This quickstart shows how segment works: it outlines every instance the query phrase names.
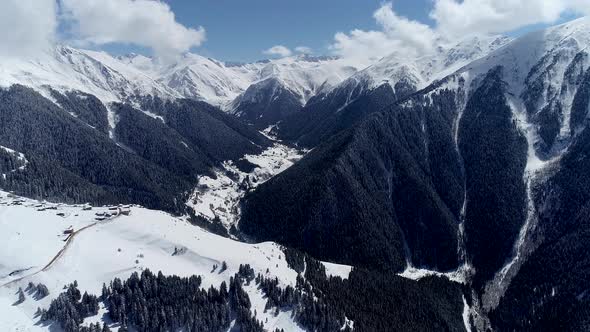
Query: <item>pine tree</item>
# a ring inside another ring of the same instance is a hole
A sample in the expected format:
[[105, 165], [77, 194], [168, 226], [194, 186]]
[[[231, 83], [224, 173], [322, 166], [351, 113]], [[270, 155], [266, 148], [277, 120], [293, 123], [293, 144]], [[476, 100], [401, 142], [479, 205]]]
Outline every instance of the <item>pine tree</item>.
[[22, 288], [19, 287], [18, 294], [18, 299], [17, 303], [20, 304], [24, 302], [26, 298], [25, 299], [25, 295], [22, 289]]
[[49, 291], [47, 287], [43, 284], [39, 283], [36, 287], [36, 293], [37, 299], [42, 299], [49, 295]]

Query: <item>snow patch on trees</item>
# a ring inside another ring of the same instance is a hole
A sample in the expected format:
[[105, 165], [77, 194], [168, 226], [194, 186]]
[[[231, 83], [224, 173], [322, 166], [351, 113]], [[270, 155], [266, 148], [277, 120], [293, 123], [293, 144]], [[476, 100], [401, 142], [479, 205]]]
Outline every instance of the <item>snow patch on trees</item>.
[[220, 169], [215, 170], [215, 176], [200, 176], [197, 187], [193, 192], [186, 204], [193, 209], [196, 214], [210, 221], [219, 220], [228, 231], [240, 218], [239, 201], [248, 191], [253, 190], [259, 185], [287, 169], [303, 156], [304, 152], [277, 142], [259, 155], [245, 155], [242, 159], [256, 166], [249, 172], [245, 172], [239, 169], [233, 161], [225, 161]]

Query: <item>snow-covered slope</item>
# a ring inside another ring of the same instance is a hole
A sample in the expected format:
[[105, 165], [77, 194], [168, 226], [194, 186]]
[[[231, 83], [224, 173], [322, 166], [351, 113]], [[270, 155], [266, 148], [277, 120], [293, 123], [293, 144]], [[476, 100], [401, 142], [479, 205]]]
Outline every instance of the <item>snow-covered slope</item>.
[[[482, 58], [471, 63], [460, 70], [455, 74], [465, 79], [465, 86], [469, 89], [475, 88], [483, 76], [493, 68], [502, 67], [504, 81], [510, 94], [509, 98], [515, 117], [531, 142], [530, 158], [550, 159], [563, 152], [568, 142], [575, 133], [572, 129], [571, 111], [574, 97], [586, 71], [590, 66], [588, 51], [590, 44], [590, 17], [585, 17], [567, 23], [521, 37]], [[557, 131], [553, 133], [554, 137], [540, 134], [547, 125], [547, 116], [557, 123]], [[540, 167], [540, 160], [530, 160], [529, 170], [534, 170]]]
[[351, 103], [368, 90], [372, 90], [384, 84], [389, 84], [395, 91], [399, 82], [404, 89], [412, 87], [416, 90], [424, 88], [434, 81], [450, 74], [474, 60], [486, 55], [509, 42], [509, 38], [498, 36], [469, 37], [457, 43], [445, 42], [441, 40], [438, 47], [431, 53], [415, 58], [396, 51], [380, 60], [376, 63], [360, 71], [336, 86], [326, 91], [324, 98], [343, 93], [340, 91], [348, 91], [349, 96], [342, 107]]
[[332, 87], [346, 79], [356, 72], [358, 68], [351, 66], [345, 61], [341, 59], [332, 57], [322, 57], [299, 56], [270, 61], [259, 70], [259, 80], [263, 80], [269, 78], [275, 78], [299, 97], [302, 105], [311, 97]]
[[141, 63], [140, 68], [149, 68], [162, 84], [178, 92], [181, 96], [205, 101], [216, 106], [223, 106], [231, 101], [246, 89], [256, 78], [256, 69], [249, 66], [227, 66], [223, 63], [210, 58], [203, 57], [195, 54], [186, 54], [177, 62], [171, 65], [160, 65], [156, 63], [147, 64], [144, 57], [141, 62], [134, 58], [129, 60], [129, 63], [135, 65], [139, 62]]
[[114, 57], [104, 52], [83, 50], [61, 45], [26, 59], [0, 58], [0, 85], [5, 87], [14, 84], [22, 84], [43, 92], [49, 87], [59, 90], [76, 90], [95, 95], [104, 102], [119, 101], [133, 101], [134, 97], [149, 95], [165, 98], [177, 98], [181, 97], [202, 100], [227, 110], [236, 110], [244, 100], [252, 101], [243, 95], [249, 87], [257, 87], [259, 83], [271, 80], [290, 92], [302, 106], [312, 97], [329, 91], [341, 85], [347, 87], [361, 85], [368, 90], [386, 82], [392, 85], [403, 79], [418, 87], [423, 87], [434, 79], [441, 77], [505, 42], [503, 38], [473, 38], [453, 46], [440, 46], [435, 53], [416, 59], [409, 59], [396, 52], [376, 64], [357, 73], [360, 68], [353, 67], [345, 60], [333, 57], [314, 57], [303, 55], [243, 64], [229, 64], [195, 54], [187, 53], [174, 63], [161, 64], [151, 58], [136, 54]]
[[217, 106], [227, 109], [235, 109], [237, 105], [231, 103], [249, 87], [254, 84], [269, 79], [274, 79], [297, 96], [302, 104], [326, 87], [337, 84], [354, 73], [357, 69], [348, 65], [340, 59], [328, 57], [322, 57], [296, 56], [273, 60], [268, 60], [244, 64], [228, 64], [194, 54], [186, 54], [183, 58], [173, 65], [160, 66], [141, 56], [128, 57], [122, 60], [139, 68], [155, 74], [160, 82], [185, 97], [203, 100]]
[[[277, 277], [281, 286], [295, 285], [297, 273], [288, 267], [281, 248], [275, 243], [246, 244], [212, 234], [190, 224], [186, 219], [174, 217], [168, 214], [135, 206], [129, 207], [130, 215], [119, 214], [98, 221], [95, 213], [106, 213], [120, 212], [127, 207], [95, 207], [91, 210], [84, 210], [82, 206], [51, 204], [11, 196], [5, 192], [0, 192], [0, 231], [4, 236], [0, 252], [0, 331], [45, 331], [49, 327], [36, 324], [39, 318], [33, 315], [38, 307], [47, 307], [51, 300], [58, 296], [63, 286], [77, 279], [80, 290], [100, 294], [102, 284], [117, 277], [126, 279], [132, 272], [147, 269], [183, 276], [202, 275], [204, 287], [217, 286], [235, 274], [240, 264], [250, 264], [255, 272], [270, 277]], [[260, 319], [268, 330], [274, 330], [276, 326], [289, 331], [301, 331], [300, 327], [294, 322], [290, 312], [283, 311], [277, 316], [264, 310], [266, 301], [253, 283], [248, 286], [244, 286]], [[23, 303], [13, 306], [17, 299], [16, 293], [19, 287], [25, 288], [29, 282], [46, 284], [51, 294], [39, 301], [28, 295]], [[325, 263], [328, 273], [346, 278], [351, 267]], [[225, 260], [228, 267], [226, 271], [214, 270], [213, 265], [221, 266]], [[85, 323], [102, 319], [100, 312], [98, 317], [89, 318]], [[64, 234], [66, 230], [73, 231], [72, 235]]]
[[104, 102], [119, 101], [133, 101], [134, 97], [149, 95], [165, 98], [189, 98], [201, 100], [226, 109], [234, 107], [231, 103], [249, 87], [258, 82], [272, 78], [294, 93], [302, 104], [325, 87], [335, 85], [354, 73], [357, 69], [346, 65], [340, 58], [297, 56], [244, 64], [228, 64], [195, 54], [187, 53], [174, 63], [160, 63], [151, 58], [136, 54], [114, 57], [104, 52], [77, 49], [69, 46], [59, 45], [28, 58], [0, 57], [0, 86], [6, 87], [16, 83], [32, 87], [47, 94], [48, 87], [59, 90], [76, 90], [95, 95]]
[[50, 87], [59, 91], [70, 90], [77, 90], [94, 95], [104, 102], [133, 100], [136, 96], [155, 95], [165, 98], [172, 98], [180, 96], [173, 90], [159, 83], [147, 74], [131, 66], [126, 65], [106, 53], [81, 50], [65, 46], [58, 46], [53, 49], [42, 52], [33, 58], [0, 58], [0, 86], [6, 87], [16, 83], [31, 87], [48, 95], [46, 90]]

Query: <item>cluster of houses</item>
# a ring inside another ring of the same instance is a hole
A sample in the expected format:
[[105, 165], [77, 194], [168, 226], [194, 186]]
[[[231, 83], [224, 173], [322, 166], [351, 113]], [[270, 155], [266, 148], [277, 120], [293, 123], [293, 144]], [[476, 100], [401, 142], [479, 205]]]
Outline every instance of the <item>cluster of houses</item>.
[[6, 197], [7, 198], [11, 200], [4, 201], [0, 201], [0, 205], [22, 205], [27, 201], [17, 196], [12, 193], [8, 193]]
[[[114, 206], [108, 207], [107, 211], [96, 212], [94, 220], [98, 221], [102, 221], [121, 215], [129, 216], [131, 212], [129, 205], [120, 205], [118, 206]], [[69, 237], [69, 236], [75, 232], [71, 225], [69, 228], [63, 231], [63, 234]], [[86, 204], [81, 208], [86, 211], [92, 210], [92, 205]], [[60, 212], [56, 214], [59, 216], [65, 216], [65, 214]]]
[[123, 215], [127, 216], [131, 214], [130, 206], [128, 205], [121, 205], [117, 206], [113, 206], [108, 208], [108, 211], [95, 213], [95, 220], [100, 221], [102, 221], [119, 215]]

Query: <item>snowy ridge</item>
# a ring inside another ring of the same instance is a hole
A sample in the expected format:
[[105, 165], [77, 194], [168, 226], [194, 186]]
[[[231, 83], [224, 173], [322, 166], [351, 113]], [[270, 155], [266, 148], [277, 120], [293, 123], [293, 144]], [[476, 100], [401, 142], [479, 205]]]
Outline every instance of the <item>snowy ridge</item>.
[[[434, 52], [416, 59], [411, 59], [396, 53], [384, 58], [377, 63], [361, 71], [343, 59], [331, 57], [314, 57], [302, 55], [244, 64], [229, 64], [188, 52], [173, 64], [160, 63], [151, 58], [136, 54], [114, 57], [104, 52], [82, 50], [60, 45], [39, 54], [31, 59], [2, 58], [0, 62], [0, 86], [6, 87], [16, 83], [29, 86], [48, 96], [48, 87], [61, 91], [77, 90], [94, 95], [105, 103], [116, 101], [133, 102], [134, 98], [150, 95], [166, 99], [179, 98], [190, 98], [204, 101], [228, 111], [234, 110], [248, 87], [271, 79], [295, 95], [303, 107], [313, 96], [330, 93], [335, 88], [362, 89], [372, 89], [384, 83], [394, 86], [401, 81], [417, 88], [425, 87], [434, 80], [445, 76], [471, 61], [506, 43], [505, 37], [470, 38], [453, 46], [442, 45]], [[357, 96], [351, 96], [350, 103]]]
[[[82, 206], [46, 203], [19, 197], [0, 191], [0, 231], [5, 235], [0, 252], [0, 331], [46, 331], [49, 327], [36, 324], [38, 320], [34, 313], [38, 307], [46, 308], [52, 299], [58, 296], [64, 285], [77, 279], [80, 291], [100, 294], [102, 285], [117, 277], [126, 279], [132, 273], [148, 269], [181, 276], [202, 275], [203, 287], [218, 286], [236, 273], [240, 264], [250, 264], [256, 272], [268, 277], [277, 277], [281, 286], [295, 285], [297, 273], [288, 267], [280, 246], [274, 243], [246, 244], [212, 234], [190, 224], [184, 217], [178, 218], [163, 212], [146, 209], [138, 206], [122, 207], [94, 207], [89, 211]], [[262, 320], [267, 328], [281, 327], [287, 331], [299, 331], [303, 330], [293, 321], [290, 311], [281, 311], [277, 317], [272, 312], [264, 313], [266, 301], [253, 283], [244, 287], [249, 295], [258, 319]], [[48, 287], [51, 295], [38, 301], [27, 295], [23, 304], [13, 305], [17, 298], [16, 292], [19, 287], [26, 288], [27, 282], [42, 283]], [[325, 263], [328, 273], [347, 277], [351, 267]], [[221, 266], [224, 260], [229, 268], [225, 271], [213, 269], [213, 265]], [[103, 319], [100, 315], [86, 319], [85, 324]], [[114, 214], [106, 219], [97, 215]], [[129, 215], [120, 214], [125, 209], [129, 210]]]
[[487, 37], [475, 37], [467, 38], [455, 44], [451, 44], [440, 41], [440, 46], [431, 53], [417, 58], [412, 58], [397, 52], [383, 58], [376, 63], [360, 71], [333, 88], [326, 91], [330, 92], [337, 90], [350, 91], [347, 101], [341, 108], [345, 107], [361, 95], [365, 91], [374, 89], [384, 84], [390, 85], [395, 92], [399, 82], [405, 87], [411, 87], [417, 90], [423, 89], [435, 81], [443, 78], [453, 73], [473, 61], [490, 53], [508, 43], [510, 39], [498, 36], [489, 36]]
[[[234, 99], [247, 88], [256, 77], [256, 68], [248, 66], [240, 67], [228, 67], [220, 62], [194, 54], [187, 54], [175, 64], [167, 66], [160, 66], [154, 63], [150, 64], [151, 70], [162, 84], [177, 92], [183, 97], [196, 99], [205, 101], [213, 105], [222, 107]], [[136, 63], [132, 61], [131, 64]]]
[[65, 46], [59, 46], [41, 53], [32, 59], [2, 58], [0, 62], [0, 86], [7, 87], [14, 84], [20, 84], [31, 87], [47, 96], [49, 87], [59, 91], [66, 91], [75, 90], [94, 95], [105, 103], [116, 101], [126, 101], [136, 96], [155, 95], [165, 98], [174, 98], [179, 96], [176, 92], [162, 85], [149, 76], [130, 66], [126, 66], [106, 53], [79, 50]]
[[159, 65], [149, 58], [138, 55], [118, 58], [123, 62], [152, 75], [161, 83], [184, 97], [202, 100], [227, 110], [235, 109], [240, 96], [252, 85], [271, 79], [275, 80], [281, 85], [299, 97], [302, 104], [328, 86], [336, 85], [358, 70], [352, 67], [339, 58], [315, 58], [307, 56], [296, 56], [236, 65], [228, 64], [194, 54], [187, 54], [173, 65]]
[[469, 70], [475, 72], [480, 72], [497, 65], [504, 65], [510, 74], [506, 76], [511, 87], [517, 89], [524, 88], [523, 84], [534, 65], [537, 64], [542, 57], [549, 53], [558, 52], [569, 51], [573, 53], [586, 49], [590, 38], [590, 18], [585, 17], [567, 23], [544, 30], [531, 33], [515, 40], [504, 47], [489, 55], [475, 62], [469, 66]]
[[343, 60], [335, 58], [329, 58], [311, 62], [308, 56], [299, 56], [297, 57], [285, 58], [271, 62], [265, 66], [260, 71], [260, 81], [270, 77], [275, 78], [284, 86], [300, 97], [301, 104], [303, 105], [313, 96], [341, 82], [357, 71], [357, 68], [347, 65]]
[[135, 98], [149, 95], [166, 99], [181, 98], [190, 98], [204, 101], [227, 110], [231, 109], [231, 102], [246, 91], [248, 87], [256, 83], [272, 78], [299, 97], [302, 104], [326, 87], [337, 84], [354, 73], [357, 69], [336, 58], [314, 58], [307, 56], [298, 56], [238, 65], [226, 64], [216, 60], [189, 53], [173, 64], [163, 64], [145, 56], [133, 54], [128, 56], [114, 57], [104, 52], [77, 49], [67, 46], [59, 45], [54, 48], [41, 52], [32, 58], [24, 58], [0, 57], [0, 86], [5, 87], [15, 84], [20, 84], [34, 88], [45, 96], [49, 96], [48, 88], [64, 91], [76, 90], [94, 95], [105, 103], [114, 102], [133, 102]]

